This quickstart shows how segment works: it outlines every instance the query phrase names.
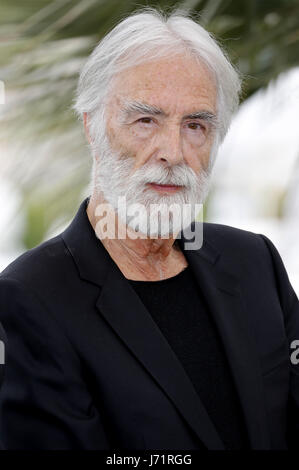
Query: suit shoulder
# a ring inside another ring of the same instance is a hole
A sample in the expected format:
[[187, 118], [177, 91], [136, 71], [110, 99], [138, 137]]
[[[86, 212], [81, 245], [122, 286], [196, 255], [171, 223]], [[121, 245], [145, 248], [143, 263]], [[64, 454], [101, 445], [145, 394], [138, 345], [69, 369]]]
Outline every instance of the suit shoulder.
[[234, 237], [248, 237], [252, 238], [257, 236], [257, 233], [247, 230], [223, 224], [216, 223], [210, 222], [204, 222], [203, 225], [205, 231], [210, 234], [213, 235], [223, 237], [221, 236]]
[[203, 233], [207, 240], [216, 243], [225, 245], [235, 243], [239, 243], [243, 245], [245, 243], [256, 243], [260, 238], [260, 234], [250, 231], [222, 224], [207, 222], [203, 222]]
[[51, 276], [51, 273], [56, 274], [61, 268], [66, 256], [69, 256], [68, 250], [65, 246], [61, 236], [58, 235], [41, 243], [35, 247], [26, 251], [9, 264], [0, 274], [0, 279], [10, 278], [27, 284], [38, 283], [39, 279]]
[[250, 262], [257, 258], [268, 258], [268, 250], [262, 235], [258, 233], [222, 224], [208, 222], [203, 224], [203, 243], [213, 247], [224, 255], [227, 255], [231, 260], [236, 259], [248, 259]]

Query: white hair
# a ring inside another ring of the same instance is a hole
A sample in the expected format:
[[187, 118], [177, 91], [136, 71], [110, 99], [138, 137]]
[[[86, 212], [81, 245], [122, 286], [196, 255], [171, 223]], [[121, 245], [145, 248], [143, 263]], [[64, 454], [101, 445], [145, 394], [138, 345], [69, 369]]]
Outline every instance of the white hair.
[[222, 141], [229, 127], [232, 116], [238, 106], [241, 87], [241, 81], [238, 73], [212, 35], [191, 18], [189, 14], [181, 10], [176, 10], [169, 14], [164, 13], [156, 9], [147, 7], [134, 13], [117, 24], [99, 43], [89, 57], [81, 72], [79, 80], [74, 108], [81, 119], [84, 112], [89, 113], [89, 130], [92, 140], [99, 143], [105, 134], [105, 100], [108, 96], [109, 86], [117, 73], [125, 69], [144, 62], [148, 62], [173, 55], [191, 53], [195, 60], [205, 64], [212, 73], [215, 79], [217, 91], [217, 114], [219, 125], [217, 136], [217, 148]]

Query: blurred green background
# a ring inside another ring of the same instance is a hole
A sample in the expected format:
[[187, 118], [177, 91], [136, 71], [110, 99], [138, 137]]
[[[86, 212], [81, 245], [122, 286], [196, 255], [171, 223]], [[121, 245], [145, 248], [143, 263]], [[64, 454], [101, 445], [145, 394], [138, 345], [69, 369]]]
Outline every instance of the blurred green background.
[[[8, 250], [12, 254], [21, 252], [36, 245], [64, 226], [73, 216], [80, 202], [89, 192], [89, 180], [91, 160], [80, 123], [76, 119], [71, 107], [79, 71], [86, 58], [98, 42], [114, 25], [131, 12], [142, 6], [157, 6], [163, 9], [178, 7], [200, 14], [200, 23], [216, 36], [244, 77], [242, 102], [246, 100], [282, 73], [298, 65], [299, 49], [299, 0], [189, 0], [178, 2], [160, 1], [136, 2], [128, 0], [0, 0], [0, 78], [5, 84], [5, 104], [0, 105], [0, 190], [2, 222], [1, 234]], [[277, 203], [277, 218], [282, 216], [282, 201]], [[205, 209], [205, 217], [209, 220], [209, 199]]]

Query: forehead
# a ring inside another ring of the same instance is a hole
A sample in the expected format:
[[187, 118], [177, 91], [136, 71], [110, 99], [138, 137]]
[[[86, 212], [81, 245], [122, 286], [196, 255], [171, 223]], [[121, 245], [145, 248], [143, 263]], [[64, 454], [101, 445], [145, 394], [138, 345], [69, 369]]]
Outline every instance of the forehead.
[[180, 109], [184, 112], [192, 109], [189, 107], [208, 106], [212, 112], [216, 110], [216, 86], [214, 78], [212, 74], [204, 64], [196, 62], [193, 58], [177, 56], [169, 59], [161, 59], [156, 61], [141, 64], [122, 71], [114, 78], [110, 95], [111, 97], [111, 103], [120, 107], [124, 99], [129, 99], [142, 101], [165, 108], [169, 110], [173, 108]]

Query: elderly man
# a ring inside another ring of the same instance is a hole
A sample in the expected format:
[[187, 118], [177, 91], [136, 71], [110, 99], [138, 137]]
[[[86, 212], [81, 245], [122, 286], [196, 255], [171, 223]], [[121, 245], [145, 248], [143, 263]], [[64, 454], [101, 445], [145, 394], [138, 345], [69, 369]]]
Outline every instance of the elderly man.
[[[6, 380], [1, 396], [0, 431], [7, 449], [286, 449], [299, 439], [299, 379], [297, 347], [299, 336], [299, 304], [277, 250], [265, 236], [226, 226], [197, 222], [198, 209], [206, 197], [215, 156], [237, 106], [240, 87], [238, 75], [218, 45], [204, 29], [186, 15], [176, 12], [167, 16], [148, 8], [123, 20], [96, 47], [82, 70], [75, 107], [83, 120], [93, 159], [92, 193], [81, 205], [74, 219], [64, 232], [25, 253], [6, 268], [0, 278], [0, 318], [8, 335], [8, 360]], [[189, 207], [191, 211], [171, 211], [172, 204], [177, 209]], [[141, 209], [136, 223], [136, 207]]]

